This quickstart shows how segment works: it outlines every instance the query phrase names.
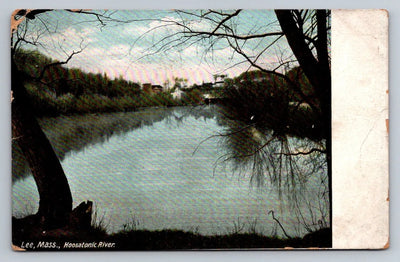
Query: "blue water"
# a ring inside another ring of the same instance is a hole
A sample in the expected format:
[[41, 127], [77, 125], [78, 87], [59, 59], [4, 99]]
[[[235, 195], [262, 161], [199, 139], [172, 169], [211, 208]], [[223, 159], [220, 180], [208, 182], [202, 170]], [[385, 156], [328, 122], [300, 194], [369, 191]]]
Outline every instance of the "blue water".
[[[303, 235], [305, 231], [292, 211], [293, 208], [288, 201], [283, 201], [268, 181], [262, 188], [251, 186], [249, 173], [234, 174], [229, 163], [223, 166], [216, 164], [217, 159], [225, 153], [220, 137], [214, 137], [202, 142], [207, 138], [224, 131], [224, 127], [219, 125], [216, 117], [204, 118], [190, 115], [180, 118], [181, 108], [162, 110], [174, 110], [174, 116], [126, 132], [113, 135], [105, 141], [87, 145], [79, 151], [70, 151], [61, 162], [70, 185], [75, 206], [86, 199], [94, 202], [98, 221], [102, 219], [109, 232], [115, 232], [122, 229], [126, 226], [152, 230], [163, 229], [177, 229], [188, 230], [205, 234], [223, 234], [236, 231], [243, 225], [242, 232], [256, 231], [266, 235], [283, 234], [267, 211], [273, 210], [290, 235]], [[13, 187], [13, 214], [19, 216], [35, 212], [38, 207], [38, 195], [32, 175], [14, 182]]]

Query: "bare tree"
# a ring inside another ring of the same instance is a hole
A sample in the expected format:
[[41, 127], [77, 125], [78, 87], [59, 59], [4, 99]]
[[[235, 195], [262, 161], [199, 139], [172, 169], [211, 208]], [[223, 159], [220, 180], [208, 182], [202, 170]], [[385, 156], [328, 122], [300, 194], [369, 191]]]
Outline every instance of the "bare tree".
[[[282, 114], [274, 114], [274, 106], [261, 106], [263, 114], [270, 113], [268, 122], [280, 122], [281, 126], [275, 127], [275, 132], [271, 132], [271, 126], [267, 130], [256, 114], [247, 115], [242, 119], [229, 110], [225, 120], [221, 120], [228, 128], [226, 133], [216, 135], [223, 138], [228, 149], [228, 153], [220, 158], [217, 162], [233, 161], [239, 167], [248, 166], [253, 174], [252, 180], [262, 183], [267, 173], [269, 180], [277, 184], [280, 190], [284, 185], [290, 192], [299, 192], [296, 188], [309, 175], [298, 168], [300, 164], [307, 160], [309, 169], [315, 173], [326, 168], [327, 176], [322, 178], [329, 181], [323, 181], [323, 201], [331, 202], [331, 102], [330, 41], [330, 10], [275, 10], [276, 20], [247, 26], [246, 32], [238, 26], [239, 19], [246, 11], [241, 9], [230, 11], [206, 10], [194, 11], [176, 10], [179, 19], [163, 20], [165, 26], [175, 26], [181, 29], [179, 33], [170, 34], [154, 44], [157, 51], [169, 51], [172, 47], [199, 45], [206, 46], [206, 52], [212, 56], [214, 51], [220, 48], [230, 47], [233, 56], [238, 55], [242, 57], [241, 62], [236, 62], [233, 66], [240, 64], [247, 63], [250, 68], [254, 68], [279, 79], [286, 84], [291, 91], [301, 98], [297, 108], [304, 101], [310, 106], [317, 119], [314, 123], [309, 123], [309, 129], [318, 130], [317, 141], [307, 140], [307, 144], [297, 145], [293, 144], [283, 133], [300, 134], [295, 131], [290, 131], [288, 122], [281, 118]], [[304, 91], [301, 87], [300, 82], [286, 74], [285, 69], [292, 68], [297, 65], [307, 78], [313, 90], [311, 94]], [[289, 48], [287, 53], [280, 51], [275, 63], [265, 63], [265, 57], [274, 53], [282, 42], [286, 42]], [[238, 106], [237, 110], [243, 117], [243, 112], [247, 110], [241, 100], [245, 94], [239, 93], [235, 96], [239, 99], [231, 103]], [[317, 226], [323, 225], [328, 226], [325, 209]], [[305, 221], [301, 209], [297, 206], [299, 220]], [[297, 204], [304, 199], [298, 194], [293, 194]], [[237, 148], [241, 141], [247, 141], [246, 147]], [[257, 47], [258, 53], [249, 51], [250, 47]], [[255, 106], [253, 102], [249, 102], [249, 107]], [[198, 24], [207, 25], [199, 28]], [[233, 92], [241, 92], [234, 88]], [[269, 99], [264, 103], [271, 103]]]
[[[161, 19], [162, 25], [151, 29], [145, 34], [156, 33], [158, 29], [170, 26], [179, 27], [180, 31], [165, 36], [155, 42], [151, 48], [157, 52], [164, 51], [177, 50], [181, 47], [186, 46], [201, 45], [206, 47], [206, 52], [212, 56], [213, 52], [226, 47], [230, 47], [233, 55], [240, 55], [244, 60], [233, 65], [247, 63], [251, 67], [280, 77], [290, 85], [292, 89], [314, 108], [329, 118], [330, 98], [330, 59], [329, 52], [330, 38], [329, 34], [330, 28], [330, 11], [326, 10], [275, 10], [277, 20], [270, 22], [256, 24], [245, 31], [239, 29], [235, 19], [239, 17], [246, 11], [241, 9], [232, 11], [203, 10], [197, 11], [175, 10], [179, 19]], [[316, 99], [305, 94], [298, 84], [282, 72], [282, 67], [292, 67], [297, 64], [301, 67], [318, 94]], [[267, 54], [270, 55], [281, 41], [286, 41], [292, 51], [283, 57], [277, 58], [277, 62], [267, 63], [263, 60]], [[262, 47], [258, 53], [252, 53], [245, 49], [250, 46]], [[199, 29], [198, 25], [205, 25], [209, 30]]]
[[[179, 10], [175, 12], [180, 19], [162, 20], [163, 24], [150, 30], [153, 31], [166, 26], [177, 26], [181, 30], [164, 37], [152, 46], [155, 52], [168, 51], [185, 45], [189, 46], [199, 44], [206, 45], [208, 53], [212, 54], [215, 49], [221, 48], [220, 43], [232, 49], [232, 56], [237, 55], [242, 57], [241, 63], [247, 63], [250, 68], [254, 68], [282, 79], [303, 101], [308, 103], [318, 114], [323, 135], [326, 140], [326, 146], [307, 148], [307, 151], [292, 150], [285, 139], [281, 136], [271, 136], [265, 133], [261, 144], [245, 154], [234, 156], [238, 158], [252, 158], [253, 163], [261, 163], [258, 159], [263, 155], [269, 154], [271, 158], [275, 153], [278, 158], [270, 160], [277, 166], [288, 165], [289, 169], [295, 170], [292, 159], [304, 155], [311, 155], [317, 153], [326, 154], [327, 163], [330, 168], [330, 64], [329, 49], [330, 12], [325, 10], [275, 10], [277, 20], [248, 29], [248, 32], [240, 32], [234, 20], [245, 11], [240, 10], [228, 11], [204, 10], [196, 12]], [[29, 23], [39, 20], [41, 14], [52, 10], [17, 10], [12, 17], [11, 43], [12, 67], [12, 90], [13, 94], [12, 109], [12, 122], [14, 135], [25, 157], [28, 161], [37, 185], [40, 197], [40, 203], [37, 215], [46, 227], [59, 227], [67, 223], [66, 218], [71, 213], [72, 205], [72, 198], [68, 182], [60, 164], [50, 144], [33, 115], [24, 85], [27, 80], [41, 81], [44, 74], [51, 67], [68, 63], [73, 56], [78, 54], [81, 50], [71, 52], [67, 54], [64, 61], [48, 64], [35, 76], [24, 73], [15, 62], [15, 57], [20, 47], [24, 45], [40, 45], [40, 35], [35, 38], [28, 38], [26, 34]], [[282, 68], [290, 68], [295, 65], [299, 65], [315, 90], [315, 95], [309, 95], [302, 90], [299, 84], [282, 71]], [[265, 64], [262, 58], [275, 47], [279, 41], [287, 41], [292, 52], [281, 56], [276, 64]], [[69, 12], [77, 13], [92, 17], [94, 22], [104, 26], [109, 22], [132, 22], [136, 20], [124, 21], [115, 20], [108, 13], [83, 10], [65, 10]], [[263, 47], [258, 54], [249, 53], [245, 47], [250, 41], [254, 45]], [[195, 23], [204, 22], [208, 24], [208, 30], [198, 29]], [[271, 152], [266, 149], [271, 145], [281, 150]], [[244, 130], [254, 126], [251, 121]], [[255, 170], [260, 171], [262, 166], [254, 166]]]
[[[41, 82], [47, 70], [53, 67], [66, 64], [76, 55], [83, 51], [83, 47], [79, 50], [66, 54], [65, 60], [47, 64], [35, 75], [26, 73], [23, 69], [18, 67], [16, 60], [20, 50], [24, 47], [29, 46], [41, 46], [40, 40], [41, 34], [33, 36], [28, 36], [28, 27], [36, 22], [42, 23], [47, 31], [49, 30], [46, 24], [40, 18], [41, 14], [52, 11], [48, 9], [31, 10], [27, 9], [15, 10], [11, 18], [11, 64], [12, 118], [12, 125], [13, 135], [30, 167], [38, 189], [40, 199], [39, 208], [34, 220], [37, 221], [42, 229], [59, 228], [66, 225], [69, 221], [72, 208], [72, 196], [68, 182], [62, 167], [49, 141], [43, 132], [36, 119], [24, 84], [29, 81]], [[99, 13], [82, 10], [66, 10], [70, 12], [93, 16], [103, 25], [111, 18], [103, 12]]]
[[37, 215], [42, 223], [44, 228], [54, 228], [64, 226], [67, 222], [69, 215], [72, 210], [72, 197], [68, 182], [60, 163], [49, 141], [41, 129], [32, 112], [32, 108], [24, 85], [27, 80], [31, 78], [36, 78], [39, 82], [43, 73], [36, 77], [27, 75], [20, 70], [15, 61], [15, 57], [22, 43], [26, 43], [36, 45], [36, 41], [30, 42], [24, 37], [27, 35], [19, 33], [18, 28], [23, 22], [28, 23], [28, 19], [34, 19], [39, 14], [49, 10], [20, 10], [12, 15], [12, 41], [11, 54], [12, 72], [11, 87], [13, 99], [12, 100], [12, 120], [13, 134], [26, 159], [28, 162], [34, 178], [37, 185], [40, 199], [39, 208]]

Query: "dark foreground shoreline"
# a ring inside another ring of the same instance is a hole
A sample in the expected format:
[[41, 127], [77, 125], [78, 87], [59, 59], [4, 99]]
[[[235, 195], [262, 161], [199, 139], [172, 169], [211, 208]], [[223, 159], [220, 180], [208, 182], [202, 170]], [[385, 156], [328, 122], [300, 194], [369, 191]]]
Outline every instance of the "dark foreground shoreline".
[[252, 250], [306, 248], [330, 248], [332, 244], [331, 231], [328, 227], [306, 235], [302, 238], [297, 237], [285, 239], [277, 237], [269, 237], [254, 233], [236, 233], [224, 235], [220, 235], [206, 236], [191, 232], [187, 232], [179, 230], [159, 230], [155, 231], [143, 230], [122, 231], [111, 235], [95, 230], [91, 231], [73, 232], [69, 232], [60, 230], [47, 232], [40, 234], [43, 236], [24, 236], [24, 234], [13, 234], [13, 250], [36, 251], [72, 251], [103, 250], [107, 251], [116, 250], [158, 251], [167, 250], [237, 250], [239, 249]]

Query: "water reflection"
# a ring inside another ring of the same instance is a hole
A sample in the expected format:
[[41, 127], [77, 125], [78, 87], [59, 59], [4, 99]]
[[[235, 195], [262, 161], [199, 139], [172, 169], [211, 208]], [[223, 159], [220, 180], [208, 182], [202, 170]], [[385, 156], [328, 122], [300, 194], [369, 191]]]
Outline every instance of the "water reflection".
[[[217, 160], [222, 164], [227, 163], [233, 167], [233, 172], [239, 175], [244, 174], [250, 174], [250, 181], [254, 186], [271, 188], [278, 192], [281, 200], [287, 200], [295, 214], [297, 221], [301, 221], [302, 226], [311, 231], [330, 226], [329, 215], [329, 193], [328, 170], [325, 139], [321, 139], [318, 130], [303, 130], [300, 138], [289, 134], [273, 130], [263, 122], [252, 121], [253, 119], [246, 121], [233, 120], [239, 117], [233, 117], [228, 107], [221, 107], [218, 123], [226, 128], [218, 135], [223, 142], [222, 144], [226, 153]], [[310, 138], [306, 137], [308, 132]]]
[[[257, 232], [271, 235], [276, 224], [268, 214], [268, 210], [273, 210], [291, 236], [306, 234], [306, 230], [318, 229], [329, 224], [329, 213], [327, 171], [324, 155], [317, 151], [304, 155], [300, 153], [324, 147], [324, 141], [316, 142], [309, 139], [299, 139], [285, 135], [279, 135], [254, 123], [246, 123], [229, 119], [224, 113], [223, 107], [213, 106], [164, 108], [153, 108], [135, 112], [61, 117], [41, 119], [40, 123], [63, 164], [74, 198], [74, 205], [87, 199], [94, 200], [101, 212], [105, 212], [111, 225], [111, 231], [116, 231], [132, 217], [138, 217], [147, 229], [177, 228], [189, 230], [199, 226], [201, 234], [228, 233], [233, 222], [239, 219], [249, 224], [258, 221]], [[23, 194], [32, 195], [35, 190], [33, 179], [28, 186], [22, 186], [16, 182], [30, 173], [22, 165], [21, 156], [13, 158], [13, 180], [18, 186], [14, 191], [14, 199], [23, 199]], [[26, 197], [27, 202], [38, 202], [34, 197]], [[256, 186], [254, 190], [249, 188], [249, 181]], [[13, 150], [13, 156], [19, 155]]]
[[[191, 116], [205, 121], [215, 117], [216, 109], [214, 106], [198, 106], [194, 107], [162, 108], [149, 108], [134, 112], [109, 113], [103, 114], [92, 114], [68, 116], [63, 116], [38, 119], [39, 123], [53, 147], [58, 157], [61, 161], [70, 153], [82, 150], [87, 146], [105, 142], [114, 135], [119, 135], [146, 126], [151, 126], [155, 123], [165, 120], [170, 124], [180, 124], [185, 117]], [[17, 142], [12, 140], [12, 180], [15, 181], [30, 175], [29, 167], [25, 159], [18, 146]]]

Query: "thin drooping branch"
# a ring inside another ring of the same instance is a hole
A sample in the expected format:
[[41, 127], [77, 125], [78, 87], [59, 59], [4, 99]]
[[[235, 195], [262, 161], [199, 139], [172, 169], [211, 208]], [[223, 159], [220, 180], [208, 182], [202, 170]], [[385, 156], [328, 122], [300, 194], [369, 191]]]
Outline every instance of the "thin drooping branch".
[[282, 154], [288, 156], [294, 156], [305, 155], [309, 155], [315, 152], [317, 152], [325, 154], [327, 153], [327, 151], [323, 149], [314, 148], [306, 152], [287, 153], [275, 153], [278, 154]]
[[288, 10], [275, 10], [278, 19], [288, 41], [289, 45], [306, 75], [311, 83], [314, 87], [319, 88], [321, 84], [319, 80], [318, 71], [318, 63], [305, 41], [302, 33], [297, 26], [295, 21], [290, 11]]
[[282, 230], [284, 234], [287, 238], [291, 238], [287, 233], [284, 228], [280, 222], [276, 217], [275, 219], [274, 212], [275, 211], [271, 210], [267, 213], [270, 214], [272, 214], [272, 218], [275, 220]]
[[271, 136], [271, 138], [267, 140], [264, 144], [255, 149], [252, 153], [246, 154], [239, 154], [241, 155], [236, 154], [232, 156], [225, 159], [224, 161], [227, 161], [231, 159], [244, 158], [250, 157], [255, 155], [265, 148], [266, 147], [275, 139], [276, 139], [276, 136]]
[[230, 19], [238, 15], [241, 11], [241, 9], [237, 9], [239, 10], [236, 10], [233, 14], [227, 15], [227, 17], [222, 20], [221, 21], [211, 33], [213, 34], [216, 33], [216, 32], [221, 26], [222, 25]]
[[68, 12], [79, 13], [85, 14], [94, 15], [101, 24], [103, 26], [105, 26], [105, 24], [103, 20], [103, 18], [105, 18], [109, 19], [110, 17], [105, 16], [101, 14], [100, 14], [90, 11], [82, 9], [67, 9]]
[[[278, 41], [284, 36], [282, 35], [278, 37], [268, 45], [255, 57], [254, 62], [255, 64], [257, 61], [261, 56], [264, 52], [265, 52]], [[275, 69], [271, 71], [276, 71], [276, 69]]]
[[284, 79], [290, 83], [295, 84], [285, 75], [276, 71], [274, 71], [268, 70], [255, 63], [246, 53], [242, 51], [242, 50], [238, 45], [236, 42], [236, 46], [232, 43], [230, 39], [228, 39], [228, 42], [231, 48], [233, 48], [235, 51], [236, 52], [245, 58], [251, 65], [252, 66], [258, 69], [263, 72], [273, 74], [280, 77]]
[[44, 76], [44, 75], [49, 68], [57, 66], [66, 64], [71, 60], [73, 56], [82, 52], [83, 51], [82, 49], [78, 51], [73, 51], [68, 57], [65, 61], [56, 62], [45, 65], [38, 77], [33, 78], [38, 81], [40, 81]]
[[225, 33], [221, 33], [213, 32], [215, 33], [204, 31], [199, 31], [189, 30], [191, 31], [187, 31], [183, 32], [186, 34], [191, 33], [185, 37], [201, 36], [201, 35], [210, 37], [214, 36], [219, 37], [227, 37], [240, 40], [246, 40], [258, 38], [263, 38], [271, 36], [280, 36], [284, 34], [281, 32], [274, 32], [261, 34], [245, 35], [238, 35]]
[[251, 127], [255, 125], [256, 124], [249, 124], [251, 125], [246, 125], [246, 126], [235, 131], [223, 134], [221, 133], [215, 134], [217, 135], [212, 135], [201, 141], [196, 147], [192, 154], [193, 157], [203, 143], [213, 138], [218, 137], [228, 137], [242, 132]]
[[11, 35], [16, 31], [21, 23], [26, 19], [23, 18], [27, 18], [31, 20], [35, 19], [36, 15], [53, 10], [51, 9], [18, 9], [14, 11], [11, 16]]

